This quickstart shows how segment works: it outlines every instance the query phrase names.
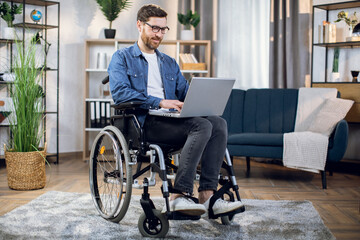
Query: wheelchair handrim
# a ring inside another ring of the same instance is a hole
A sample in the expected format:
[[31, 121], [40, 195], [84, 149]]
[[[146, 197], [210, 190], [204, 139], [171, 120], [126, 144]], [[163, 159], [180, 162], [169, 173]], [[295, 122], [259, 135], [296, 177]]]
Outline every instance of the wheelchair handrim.
[[[98, 184], [98, 182], [93, 181], [95, 175], [93, 174], [97, 174], [97, 169], [90, 170], [90, 186], [92, 194], [92, 198], [95, 206], [98, 211], [103, 218], [108, 219], [113, 218], [118, 211], [121, 204], [123, 193], [123, 186], [124, 188], [123, 179], [123, 169], [122, 167], [123, 159], [121, 159], [121, 154], [119, 150], [119, 147], [114, 137], [107, 131], [103, 130], [96, 138], [94, 142], [94, 147], [93, 145], [92, 151], [97, 151], [91, 153], [90, 164], [94, 164], [93, 162], [95, 158], [95, 153], [97, 160], [98, 151], [100, 143], [105, 136], [109, 137], [113, 143], [113, 146], [116, 157], [115, 159], [116, 165], [116, 169], [121, 175], [115, 179], [119, 180], [120, 190], [117, 197], [116, 205], [111, 207], [113, 209], [106, 214], [103, 212], [109, 210], [106, 206], [102, 206], [102, 210], [99, 204], [103, 205], [105, 198], [110, 197], [104, 194], [99, 193], [99, 188], [94, 186]], [[97, 178], [99, 176], [96, 176], [96, 180]]]

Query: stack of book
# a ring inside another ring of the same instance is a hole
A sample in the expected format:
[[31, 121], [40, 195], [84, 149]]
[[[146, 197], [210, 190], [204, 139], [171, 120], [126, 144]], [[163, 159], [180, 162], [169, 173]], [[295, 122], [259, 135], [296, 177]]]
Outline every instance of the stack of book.
[[110, 104], [112, 104], [108, 101], [102, 101], [98, 100], [100, 101], [90, 101], [90, 127], [93, 128], [102, 128], [110, 124], [110, 119], [111, 113]]
[[180, 60], [180, 66], [182, 70], [206, 70], [206, 64], [204, 63], [199, 63], [198, 61], [193, 54], [189, 53], [181, 53], [179, 54]]

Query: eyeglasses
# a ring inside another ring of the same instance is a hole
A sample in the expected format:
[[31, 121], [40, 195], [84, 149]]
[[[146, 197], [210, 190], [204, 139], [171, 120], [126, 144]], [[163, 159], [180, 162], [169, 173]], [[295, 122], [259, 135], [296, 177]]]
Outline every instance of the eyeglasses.
[[152, 28], [152, 32], [157, 33], [161, 30], [162, 35], [163, 34], [164, 34], [168, 33], [166, 32], [170, 30], [169, 27], [165, 26], [167, 27], [161, 27], [154, 25], [150, 25], [149, 23], [145, 22], [145, 24]]

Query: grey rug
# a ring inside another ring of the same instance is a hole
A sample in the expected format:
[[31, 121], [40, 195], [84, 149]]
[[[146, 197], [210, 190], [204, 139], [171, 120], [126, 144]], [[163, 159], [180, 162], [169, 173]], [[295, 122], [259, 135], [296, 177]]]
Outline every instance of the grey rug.
[[[137, 222], [142, 211], [139, 201], [140, 196], [133, 196], [129, 209], [124, 219], [118, 224], [107, 221], [100, 217], [93, 204], [90, 194], [86, 194], [51, 191], [44, 194], [30, 202], [0, 217], [0, 239], [142, 239], [137, 227]], [[335, 239], [329, 230], [324, 224], [310, 201], [283, 201], [261, 200], [243, 200], [246, 206], [246, 211], [235, 216], [232, 225], [221, 225], [219, 221], [202, 219], [198, 221], [170, 221], [170, 228], [167, 238], [172, 239], [260, 239], [270, 239], [274, 240], [283, 239]], [[163, 203], [163, 198], [152, 198], [156, 206], [160, 208]]]

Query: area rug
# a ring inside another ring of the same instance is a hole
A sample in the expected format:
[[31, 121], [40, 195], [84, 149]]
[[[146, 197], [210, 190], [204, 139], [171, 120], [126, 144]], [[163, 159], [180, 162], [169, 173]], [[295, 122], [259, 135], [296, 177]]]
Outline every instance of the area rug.
[[[100, 217], [93, 204], [90, 194], [51, 191], [44, 194], [30, 202], [0, 217], [0, 239], [143, 239], [137, 228], [138, 219], [142, 211], [139, 201], [140, 196], [132, 196], [131, 204], [125, 218], [118, 224], [107, 221]], [[167, 239], [242, 239], [270, 239], [274, 240], [285, 239], [335, 239], [329, 230], [324, 224], [310, 201], [284, 201], [262, 200], [244, 200], [246, 212], [235, 215], [232, 225], [222, 225], [219, 221], [204, 219], [196, 221], [170, 221], [170, 228], [167, 235]], [[164, 201], [162, 197], [152, 198], [156, 206], [160, 209]]]

